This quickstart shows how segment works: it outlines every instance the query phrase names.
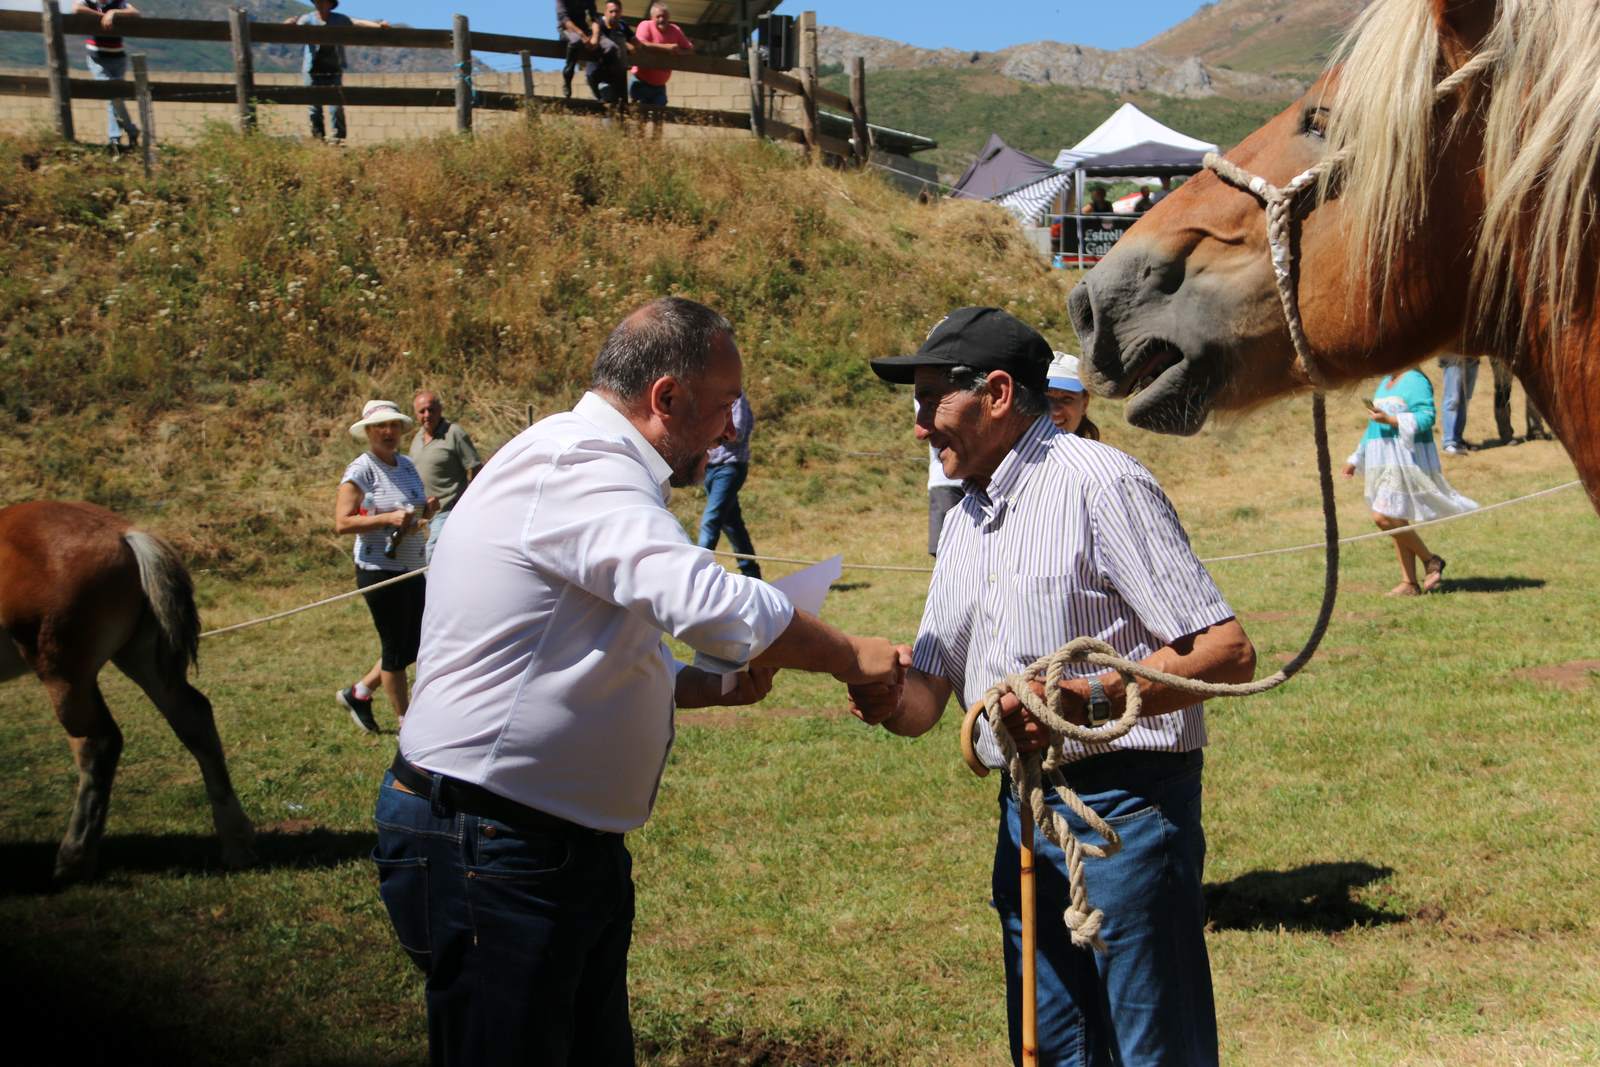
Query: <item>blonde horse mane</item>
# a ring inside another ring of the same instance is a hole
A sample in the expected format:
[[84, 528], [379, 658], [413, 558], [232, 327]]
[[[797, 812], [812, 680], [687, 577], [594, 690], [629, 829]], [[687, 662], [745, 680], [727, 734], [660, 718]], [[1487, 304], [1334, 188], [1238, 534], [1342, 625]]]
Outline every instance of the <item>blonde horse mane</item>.
[[1512, 354], [1530, 331], [1544, 325], [1554, 340], [1579, 309], [1595, 299], [1593, 263], [1584, 264], [1595, 242], [1600, 161], [1600, 5], [1590, 0], [1498, 0], [1493, 27], [1477, 50], [1494, 57], [1484, 71], [1458, 88], [1456, 116], [1440, 131], [1433, 86], [1449, 73], [1429, 4], [1422, 0], [1377, 0], [1365, 9], [1335, 51], [1331, 64], [1341, 66], [1327, 127], [1328, 153], [1344, 153], [1343, 171], [1335, 180], [1345, 222], [1353, 274], [1375, 265], [1381, 292], [1389, 292], [1389, 273], [1404, 245], [1422, 231], [1438, 145], [1475, 117], [1482, 123], [1485, 212], [1473, 245], [1469, 334], [1504, 354]]

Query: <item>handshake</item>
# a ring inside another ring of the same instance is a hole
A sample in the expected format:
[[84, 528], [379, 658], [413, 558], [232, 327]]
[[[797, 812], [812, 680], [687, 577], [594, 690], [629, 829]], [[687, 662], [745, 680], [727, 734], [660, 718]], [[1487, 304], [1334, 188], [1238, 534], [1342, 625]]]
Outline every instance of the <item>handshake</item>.
[[[721, 677], [686, 667], [679, 675], [676, 697], [678, 707], [735, 706], [755, 703], [767, 696], [777, 669], [788, 668], [828, 674], [850, 687], [853, 695], [857, 688], [878, 692], [898, 691], [911, 664], [911, 647], [879, 637], [864, 637], [847, 634], [809, 613], [797, 610], [785, 631], [737, 676], [731, 691], [721, 692]], [[710, 692], [714, 680], [716, 692]]]

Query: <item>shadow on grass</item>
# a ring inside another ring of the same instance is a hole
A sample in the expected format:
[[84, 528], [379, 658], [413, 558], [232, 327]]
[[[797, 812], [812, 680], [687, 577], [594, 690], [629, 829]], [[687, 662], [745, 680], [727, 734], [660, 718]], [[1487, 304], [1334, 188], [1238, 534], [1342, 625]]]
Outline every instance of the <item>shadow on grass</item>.
[[[220, 861], [220, 847], [214, 835], [172, 834], [158, 835], [134, 834], [108, 836], [102, 841], [99, 859], [99, 874], [122, 872], [156, 873], [167, 872], [227, 874]], [[259, 828], [255, 848], [258, 862], [250, 869], [309, 868], [334, 867], [369, 855], [377, 838], [373, 832], [334, 831], [314, 826], [290, 826], [283, 829]], [[52, 879], [58, 841], [0, 843], [0, 896], [48, 894], [59, 888]]]
[[1445, 578], [1439, 591], [1443, 593], [1495, 593], [1542, 588], [1547, 584], [1546, 580], [1517, 576], [1475, 576], [1462, 578]]
[[1370, 926], [1410, 921], [1409, 915], [1372, 908], [1354, 899], [1352, 891], [1390, 876], [1392, 869], [1361, 862], [1311, 864], [1285, 871], [1254, 871], [1223, 883], [1206, 885], [1205, 894], [1210, 928], [1220, 930], [1272, 930], [1334, 932], [1360, 926]]

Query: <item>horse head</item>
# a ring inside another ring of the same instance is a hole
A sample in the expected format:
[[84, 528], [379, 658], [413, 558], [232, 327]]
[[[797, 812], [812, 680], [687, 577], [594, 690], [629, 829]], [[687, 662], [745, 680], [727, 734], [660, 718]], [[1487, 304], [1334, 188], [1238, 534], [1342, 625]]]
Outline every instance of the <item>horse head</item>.
[[[1127, 419], [1140, 428], [1179, 434], [1197, 433], [1212, 410], [1244, 408], [1308, 385], [1335, 385], [1408, 366], [1443, 348], [1504, 354], [1517, 346], [1479, 320], [1485, 305], [1519, 312], [1503, 299], [1518, 272], [1484, 270], [1485, 229], [1493, 223], [1504, 239], [1524, 222], [1485, 176], [1492, 153], [1486, 141], [1494, 75], [1509, 62], [1507, 14], [1495, 0], [1377, 0], [1359, 18], [1327, 71], [1303, 96], [1229, 152], [1228, 161], [1278, 187], [1319, 164], [1324, 173], [1291, 214], [1289, 280], [1314, 367], [1297, 360], [1269, 253], [1266, 211], [1257, 196], [1205, 170], [1147, 212], [1072, 292], [1068, 307], [1082, 346], [1084, 378], [1095, 393], [1128, 397]], [[1506, 8], [1567, 8], [1551, 15], [1600, 25], [1580, 0], [1529, 0]], [[1519, 253], [1501, 245], [1502, 258]]]

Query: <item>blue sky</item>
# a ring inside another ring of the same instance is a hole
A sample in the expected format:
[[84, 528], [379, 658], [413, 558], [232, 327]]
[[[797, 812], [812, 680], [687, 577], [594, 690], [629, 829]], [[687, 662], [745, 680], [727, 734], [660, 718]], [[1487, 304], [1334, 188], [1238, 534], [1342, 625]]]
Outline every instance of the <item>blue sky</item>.
[[[1137, 0], [1127, 5], [1106, 0], [1047, 0], [1030, 8], [1005, 6], [994, 16], [984, 15], [985, 7], [967, 0], [919, 0], [915, 2], [878, 2], [874, 0], [785, 0], [778, 12], [792, 14], [814, 9], [820, 23], [930, 48], [946, 47], [986, 51], [1042, 39], [1116, 49], [1135, 46], [1189, 17], [1203, 5], [1202, 0]], [[467, 14], [475, 30], [547, 37], [553, 33], [553, 4], [546, 0], [517, 4], [489, 0], [342, 0], [339, 11], [356, 17], [383, 18], [420, 27], [449, 27], [451, 13]], [[504, 66], [503, 57], [485, 57], [494, 66]]]

